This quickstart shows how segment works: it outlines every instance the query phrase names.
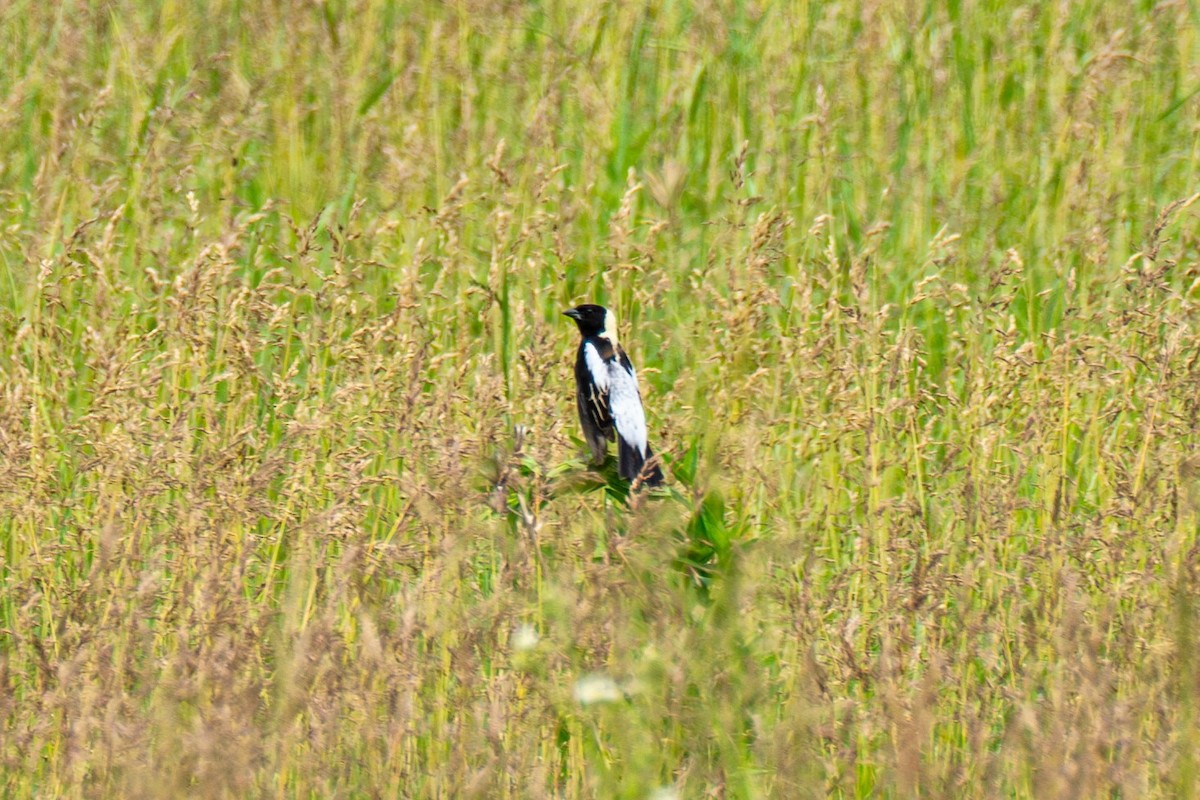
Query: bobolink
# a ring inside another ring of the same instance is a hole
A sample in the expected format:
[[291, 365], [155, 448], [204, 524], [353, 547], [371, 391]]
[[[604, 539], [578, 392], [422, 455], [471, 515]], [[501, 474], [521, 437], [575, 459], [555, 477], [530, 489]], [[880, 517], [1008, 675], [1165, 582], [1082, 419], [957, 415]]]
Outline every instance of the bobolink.
[[649, 486], [662, 485], [663, 474], [648, 444], [646, 423], [635, 371], [628, 357], [617, 341], [616, 325], [607, 309], [599, 305], [584, 304], [563, 312], [574, 319], [582, 336], [575, 365], [576, 397], [581, 426], [595, 463], [601, 463], [607, 454], [607, 442], [616, 439], [618, 447], [618, 470], [621, 477], [631, 481], [639, 478]]

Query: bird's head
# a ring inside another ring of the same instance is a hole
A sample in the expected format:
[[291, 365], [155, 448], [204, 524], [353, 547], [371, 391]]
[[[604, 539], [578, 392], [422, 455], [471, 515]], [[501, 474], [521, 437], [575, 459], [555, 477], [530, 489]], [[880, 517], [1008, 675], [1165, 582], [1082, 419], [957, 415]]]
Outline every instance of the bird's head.
[[613, 337], [615, 342], [615, 324], [609, 331], [609, 324], [612, 318], [607, 309], [602, 306], [593, 304], [583, 304], [562, 313], [575, 320], [580, 331], [583, 336], [601, 336], [607, 334]]

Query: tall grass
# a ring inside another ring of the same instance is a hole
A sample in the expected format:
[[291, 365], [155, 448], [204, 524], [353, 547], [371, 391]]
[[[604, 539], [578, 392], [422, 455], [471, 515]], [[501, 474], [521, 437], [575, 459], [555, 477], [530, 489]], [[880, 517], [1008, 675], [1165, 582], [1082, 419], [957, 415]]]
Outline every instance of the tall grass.
[[[15, 3], [0, 7], [0, 779], [5, 797], [1192, 797], [1198, 780], [1200, 413], [1197, 106], [1200, 27], [1189, 3], [585, 3], [397, 2]], [[670, 493], [637, 496], [582, 462], [569, 373], [576, 333], [559, 311], [584, 299], [609, 304], [640, 375], [654, 443], [674, 474]]]

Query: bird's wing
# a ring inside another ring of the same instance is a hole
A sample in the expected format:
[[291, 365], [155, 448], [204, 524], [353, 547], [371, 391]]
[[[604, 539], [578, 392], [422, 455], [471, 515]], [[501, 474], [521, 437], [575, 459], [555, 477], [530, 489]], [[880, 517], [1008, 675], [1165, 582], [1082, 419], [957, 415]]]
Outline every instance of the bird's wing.
[[[611, 356], [611, 346], [602, 341], [598, 345], [589, 341], [582, 344], [584, 371], [587, 379], [579, 386], [581, 409], [586, 408], [590, 419], [602, 433], [610, 433], [613, 422], [609, 405], [610, 371], [606, 362]], [[600, 349], [609, 350], [607, 354]]]
[[617, 357], [608, 362], [608, 403], [611, 415], [618, 434], [624, 441], [645, 457], [647, 446], [647, 428], [635, 371], [623, 349], [617, 348]]

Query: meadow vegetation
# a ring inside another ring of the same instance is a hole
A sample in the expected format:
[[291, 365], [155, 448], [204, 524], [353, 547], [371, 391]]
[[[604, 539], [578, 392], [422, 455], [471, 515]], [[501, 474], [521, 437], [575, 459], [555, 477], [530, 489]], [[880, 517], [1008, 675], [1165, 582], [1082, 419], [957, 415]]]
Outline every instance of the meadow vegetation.
[[[1198, 252], [1200, 21], [1195, 4], [1179, 1], [510, 2], [9, 0], [0, 6], [0, 786], [3, 797], [439, 797], [443, 798], [1192, 797], [1200, 780], [1200, 449], [1200, 264]], [[585, 465], [570, 383], [577, 332], [560, 311], [582, 300], [609, 304], [639, 373], [654, 445], [668, 465], [670, 491], [629, 496], [611, 471]]]

